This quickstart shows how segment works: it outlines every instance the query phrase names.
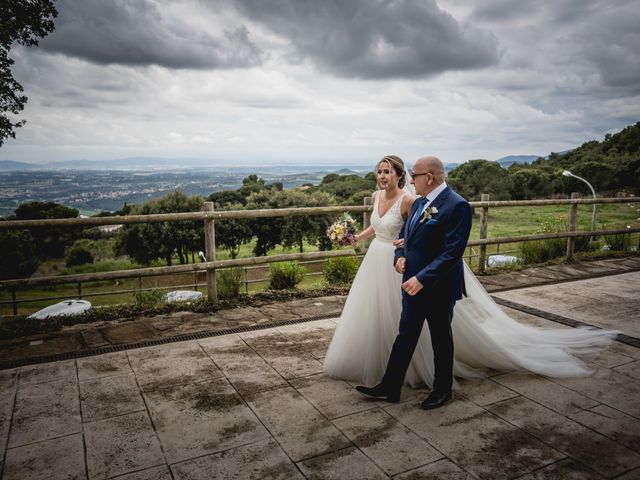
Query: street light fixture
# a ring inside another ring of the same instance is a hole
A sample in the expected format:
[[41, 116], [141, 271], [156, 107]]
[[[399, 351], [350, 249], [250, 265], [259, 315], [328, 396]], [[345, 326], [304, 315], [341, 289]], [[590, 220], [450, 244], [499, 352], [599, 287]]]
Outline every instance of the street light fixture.
[[[588, 185], [593, 195], [594, 201], [596, 198], [596, 193], [592, 185], [588, 181], [583, 178], [573, 174], [569, 170], [564, 170], [561, 175], [568, 177], [572, 177], [582, 181]], [[596, 206], [595, 203], [593, 205], [592, 214], [591, 231], [595, 231]], [[590, 238], [590, 244], [593, 239], [593, 234]]]

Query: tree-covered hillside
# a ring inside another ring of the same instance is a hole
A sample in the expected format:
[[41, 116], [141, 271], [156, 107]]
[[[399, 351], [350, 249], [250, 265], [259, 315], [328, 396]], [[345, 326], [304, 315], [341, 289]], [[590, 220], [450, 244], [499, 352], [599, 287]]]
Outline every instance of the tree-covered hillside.
[[515, 164], [504, 171], [497, 162], [482, 160], [474, 160], [467, 162], [450, 172], [448, 180], [451, 185], [469, 200], [479, 200], [482, 193], [489, 193], [494, 200], [515, 199], [546, 198], [556, 195], [567, 195], [574, 191], [590, 194], [587, 185], [576, 179], [562, 176], [562, 172], [566, 170], [589, 181], [600, 196], [617, 194], [620, 190], [636, 194], [640, 193], [640, 121], [615, 134], [607, 134], [602, 142], [592, 140], [564, 154], [552, 153], [546, 158], [540, 158], [529, 164]]

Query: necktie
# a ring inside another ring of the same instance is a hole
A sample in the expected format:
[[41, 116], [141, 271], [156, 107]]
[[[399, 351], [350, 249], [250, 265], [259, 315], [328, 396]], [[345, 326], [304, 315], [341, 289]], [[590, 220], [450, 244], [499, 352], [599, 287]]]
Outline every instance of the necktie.
[[421, 197], [419, 201], [418, 205], [411, 219], [409, 227], [409, 231], [411, 231], [415, 226], [419, 218], [422, 213], [427, 202], [427, 198], [425, 197]]

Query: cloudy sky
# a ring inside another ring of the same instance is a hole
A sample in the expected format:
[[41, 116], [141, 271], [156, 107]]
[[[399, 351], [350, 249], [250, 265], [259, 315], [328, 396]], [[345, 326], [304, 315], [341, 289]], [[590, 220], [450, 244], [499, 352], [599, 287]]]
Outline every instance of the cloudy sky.
[[476, 158], [496, 159], [508, 154], [546, 154], [571, 148], [640, 121], [640, 0], [234, 0], [57, 0], [56, 30], [32, 49], [13, 48], [14, 75], [23, 85], [30, 102], [21, 116], [28, 123], [0, 148], [0, 158], [27, 161], [109, 159], [136, 156], [218, 159], [232, 163], [373, 163], [385, 154], [396, 153], [411, 163], [422, 154], [434, 154], [451, 163]]

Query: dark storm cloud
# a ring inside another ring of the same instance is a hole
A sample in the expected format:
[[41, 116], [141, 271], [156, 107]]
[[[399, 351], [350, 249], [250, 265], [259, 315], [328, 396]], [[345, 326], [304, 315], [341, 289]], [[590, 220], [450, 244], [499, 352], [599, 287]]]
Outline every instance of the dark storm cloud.
[[490, 34], [460, 23], [439, 8], [433, 0], [235, 0], [230, 2], [241, 14], [262, 25], [289, 41], [298, 61], [310, 61], [322, 68], [340, 76], [366, 78], [399, 78], [427, 76], [450, 70], [474, 69], [495, 64], [498, 60], [497, 40]]
[[260, 63], [261, 51], [252, 43], [248, 30], [242, 26], [231, 26], [227, 29], [212, 28], [211, 32], [196, 30], [181, 22], [180, 18], [164, 18], [162, 8], [150, 0], [57, 0], [56, 5], [59, 12], [55, 31], [41, 42], [41, 47], [48, 51], [81, 58], [97, 64], [150, 65], [159, 65], [169, 68], [191, 68], [195, 69], [248, 67]]
[[[636, 0], [622, 0], [614, 2], [604, 2], [600, 0], [567, 0], [559, 2], [540, 2], [536, 0], [484, 0], [475, 7], [470, 18], [474, 21], [489, 22], [494, 28], [507, 27], [518, 28], [525, 25], [538, 31], [540, 36], [538, 43], [555, 42], [561, 49], [566, 61], [565, 71], [596, 72], [600, 78], [600, 86], [618, 96], [632, 96], [640, 94], [640, 35], [638, 28], [640, 24], [640, 2]], [[553, 58], [555, 51], [548, 48], [549, 59]], [[527, 52], [520, 54], [526, 56]]]

